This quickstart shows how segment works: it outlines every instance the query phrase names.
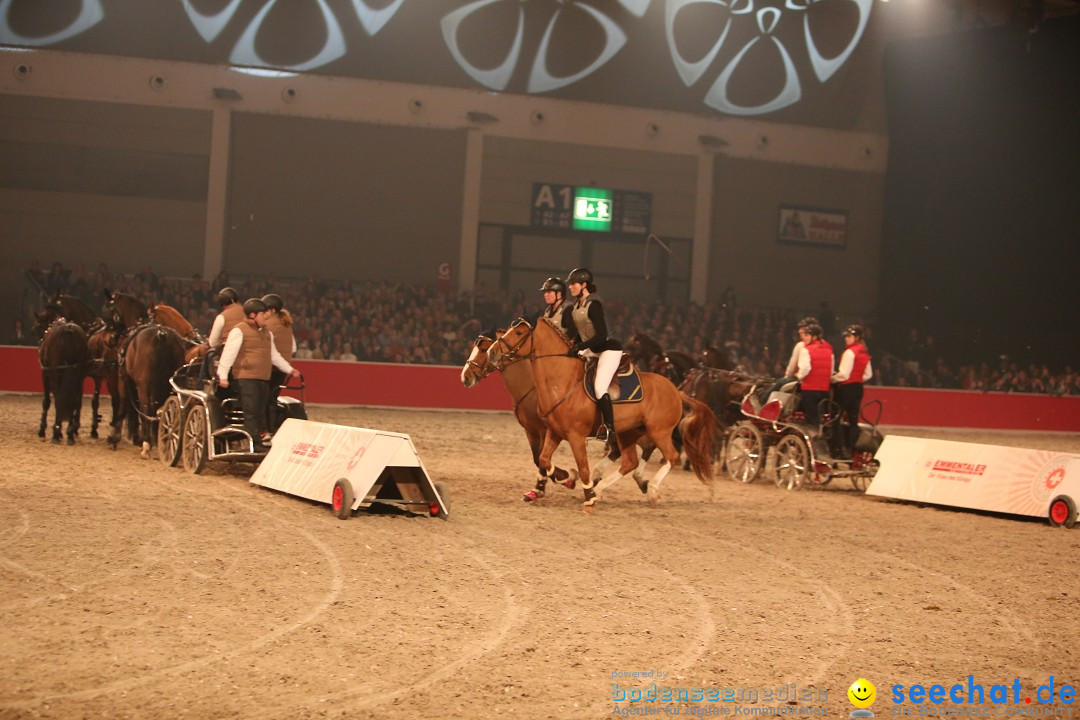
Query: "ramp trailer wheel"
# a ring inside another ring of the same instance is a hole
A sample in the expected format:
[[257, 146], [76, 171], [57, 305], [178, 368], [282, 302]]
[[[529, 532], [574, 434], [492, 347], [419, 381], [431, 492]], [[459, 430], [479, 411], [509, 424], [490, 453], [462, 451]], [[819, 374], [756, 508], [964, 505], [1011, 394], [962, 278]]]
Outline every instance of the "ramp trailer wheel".
[[1061, 495], [1054, 498], [1051, 502], [1049, 508], [1048, 517], [1049, 521], [1052, 526], [1070, 528], [1074, 526], [1077, 518], [1077, 508], [1075, 503], [1071, 497], [1065, 495]]
[[430, 506], [430, 514], [447, 520], [450, 507], [450, 492], [448, 487], [442, 482], [435, 482], [434, 487], [437, 494], [441, 500], [441, 504], [438, 502], [432, 502]]
[[177, 465], [180, 459], [181, 449], [181, 442], [184, 416], [182, 407], [177, 396], [172, 395], [166, 401], [159, 412], [158, 435], [158, 443], [159, 459], [168, 467], [173, 467]]
[[764, 444], [760, 430], [750, 421], [741, 421], [735, 426], [728, 439], [725, 450], [726, 467], [732, 478], [740, 482], [749, 483], [754, 481], [760, 473], [764, 459]]
[[199, 474], [204, 468], [207, 461], [209, 452], [208, 442], [208, 430], [206, 413], [202, 404], [195, 404], [190, 408], [183, 426], [181, 455], [184, 469], [191, 474]]
[[348, 519], [351, 515], [353, 502], [355, 501], [355, 496], [351, 483], [346, 479], [343, 478], [336, 481], [332, 493], [332, 501], [331, 503], [333, 511], [339, 519]]

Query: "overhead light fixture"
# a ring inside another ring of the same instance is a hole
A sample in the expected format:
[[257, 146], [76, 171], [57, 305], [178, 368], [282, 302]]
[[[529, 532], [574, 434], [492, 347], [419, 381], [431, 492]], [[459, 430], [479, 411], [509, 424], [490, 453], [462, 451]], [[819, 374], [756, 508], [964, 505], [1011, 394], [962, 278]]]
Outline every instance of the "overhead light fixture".
[[220, 100], [237, 101], [243, 99], [240, 93], [233, 88], [215, 87], [212, 92], [214, 98]]
[[722, 138], [713, 135], [703, 134], [698, 136], [698, 139], [701, 144], [706, 147], [719, 148], [726, 147], [730, 144]]
[[498, 117], [486, 112], [478, 111], [470, 111], [465, 115], [470, 122], [481, 124], [487, 124], [499, 121]]

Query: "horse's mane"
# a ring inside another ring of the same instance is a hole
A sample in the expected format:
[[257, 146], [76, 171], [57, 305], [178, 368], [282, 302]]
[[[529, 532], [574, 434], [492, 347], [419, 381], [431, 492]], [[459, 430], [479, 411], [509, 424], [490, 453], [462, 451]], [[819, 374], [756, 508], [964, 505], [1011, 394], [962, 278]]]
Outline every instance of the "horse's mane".
[[181, 313], [171, 306], [163, 304], [156, 304], [151, 306], [149, 313], [155, 322], [170, 327], [180, 335], [185, 338], [191, 338], [195, 333], [194, 328], [190, 322], [186, 320]]
[[[557, 336], [563, 340], [567, 345], [569, 347], [573, 345], [573, 342], [562, 327], [551, 318], [541, 317], [540, 319], [548, 326], [556, 332]], [[529, 322], [523, 318], [521, 320]]]

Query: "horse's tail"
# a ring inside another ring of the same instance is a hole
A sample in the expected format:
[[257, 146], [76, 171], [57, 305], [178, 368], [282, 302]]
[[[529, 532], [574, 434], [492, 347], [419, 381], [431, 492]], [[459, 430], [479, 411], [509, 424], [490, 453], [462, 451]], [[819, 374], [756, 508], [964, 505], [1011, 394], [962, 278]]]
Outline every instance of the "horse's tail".
[[681, 400], [691, 409], [684, 421], [684, 448], [696, 475], [703, 482], [709, 484], [713, 482], [714, 476], [712, 457], [713, 444], [717, 435], [719, 424], [716, 416], [709, 406], [680, 391]]

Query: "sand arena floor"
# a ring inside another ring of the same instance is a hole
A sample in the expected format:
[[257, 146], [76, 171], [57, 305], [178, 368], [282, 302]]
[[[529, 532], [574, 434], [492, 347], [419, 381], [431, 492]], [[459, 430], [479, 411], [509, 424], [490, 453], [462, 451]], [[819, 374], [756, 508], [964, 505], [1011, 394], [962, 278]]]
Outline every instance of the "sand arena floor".
[[[113, 452], [85, 435], [75, 447], [54, 446], [37, 439], [38, 398], [0, 395], [0, 430], [6, 442], [0, 485], [0, 717], [97, 718], [603, 718], [630, 707], [683, 716], [749, 708], [824, 708], [831, 716], [848, 717], [847, 687], [862, 676], [878, 685], [877, 716], [890, 715], [889, 686], [965, 682], [969, 674], [986, 686], [1019, 680], [1025, 698], [1054, 676], [1056, 684], [1080, 685], [1080, 582], [1077, 578], [1078, 530], [1053, 529], [1043, 522], [882, 501], [853, 491], [845, 480], [819, 490], [787, 492], [765, 480], [745, 486], [720, 478], [714, 503], [692, 473], [674, 469], [655, 510], [628, 479], [612, 487], [590, 517], [580, 511], [581, 494], [557, 488], [536, 507], [519, 500], [534, 481], [525, 437], [510, 415], [310, 407], [311, 419], [409, 433], [431, 475], [452, 489], [451, 520], [363, 514], [340, 522], [325, 507], [250, 485], [251, 465], [212, 465], [199, 477], [140, 458], [131, 444]], [[617, 691], [648, 690], [653, 683], [665, 687], [759, 689], [758, 702], [614, 702]], [[1080, 453], [1080, 436], [949, 432], [935, 436]], [[788, 704], [778, 691], [791, 686], [816, 698]]]

